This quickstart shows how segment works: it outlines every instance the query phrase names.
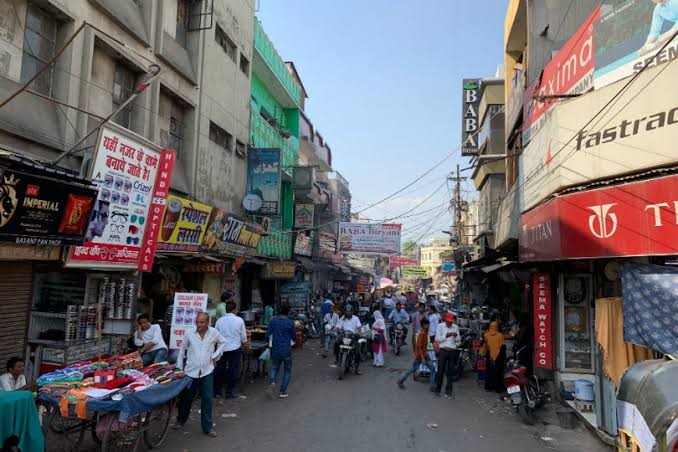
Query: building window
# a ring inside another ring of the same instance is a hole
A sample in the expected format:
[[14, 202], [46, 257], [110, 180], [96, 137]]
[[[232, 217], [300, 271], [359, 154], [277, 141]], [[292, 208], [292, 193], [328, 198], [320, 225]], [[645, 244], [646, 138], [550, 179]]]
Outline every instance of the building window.
[[247, 76], [249, 77], [250, 66], [250, 62], [241, 52], [240, 57], [240, 68], [243, 73]]
[[233, 140], [233, 136], [213, 122], [210, 121], [209, 140], [226, 150], [232, 151], [232, 146]]
[[170, 119], [170, 133], [169, 148], [175, 150], [176, 154], [176, 159], [179, 159], [182, 151], [183, 137], [183, 124], [180, 120], [173, 116]]
[[[27, 11], [25, 35], [21, 71], [21, 81], [27, 81], [32, 77], [53, 58], [55, 50], [55, 46], [57, 27], [57, 23], [52, 16], [39, 8], [29, 3]], [[30, 88], [44, 95], [52, 95], [53, 66], [49, 66], [32, 84]]]
[[187, 47], [187, 34], [189, 27], [189, 0], [177, 0], [177, 12], [176, 35], [175, 40], [184, 47]]
[[[118, 109], [134, 92], [136, 75], [131, 70], [119, 63], [117, 63], [114, 72], [112, 104], [114, 110]], [[113, 117], [113, 121], [121, 126], [129, 129], [130, 125], [133, 103], [130, 103]]]
[[215, 38], [216, 42], [220, 45], [233, 62], [236, 62], [237, 50], [237, 46], [228, 36], [217, 23], [215, 30]]
[[246, 145], [242, 142], [238, 140], [236, 140], [236, 152], [238, 156], [243, 158], [246, 157]]

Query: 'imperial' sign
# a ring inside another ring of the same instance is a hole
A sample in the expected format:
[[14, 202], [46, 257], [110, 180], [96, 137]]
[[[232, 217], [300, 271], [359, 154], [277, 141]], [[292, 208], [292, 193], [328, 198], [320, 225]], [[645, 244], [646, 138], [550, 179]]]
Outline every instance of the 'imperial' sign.
[[478, 154], [478, 139], [477, 135], [479, 126], [480, 83], [481, 79], [463, 79], [462, 106], [462, 147], [461, 152], [462, 156], [473, 156]]

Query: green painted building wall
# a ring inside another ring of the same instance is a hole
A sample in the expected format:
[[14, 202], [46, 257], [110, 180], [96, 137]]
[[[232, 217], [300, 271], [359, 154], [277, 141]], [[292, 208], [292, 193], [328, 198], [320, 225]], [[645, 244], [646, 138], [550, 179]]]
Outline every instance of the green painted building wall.
[[[282, 100], [275, 97], [276, 90], [263, 81], [264, 77], [256, 72], [257, 64], [253, 66], [251, 85], [250, 147], [281, 148], [283, 171], [291, 175], [293, 166], [297, 164], [299, 149], [300, 112], [299, 103], [301, 89], [289, 73], [282, 59], [263, 30], [259, 21], [255, 18], [255, 58], [260, 58], [274, 75], [278, 90], [282, 87], [292, 99], [296, 99], [295, 108], [283, 108]], [[281, 189], [280, 216], [272, 220], [272, 233], [259, 241], [258, 255], [269, 257], [292, 258], [292, 231], [294, 210], [294, 196], [291, 181], [283, 181]], [[262, 107], [276, 119], [278, 126], [288, 130], [291, 136], [285, 137], [278, 128], [272, 126], [260, 113]]]

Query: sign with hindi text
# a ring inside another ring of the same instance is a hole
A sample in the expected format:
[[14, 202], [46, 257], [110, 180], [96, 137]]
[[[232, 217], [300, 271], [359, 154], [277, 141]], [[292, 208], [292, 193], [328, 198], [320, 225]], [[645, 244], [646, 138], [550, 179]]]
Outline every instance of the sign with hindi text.
[[195, 323], [197, 315], [202, 312], [206, 312], [208, 298], [208, 294], [204, 293], [175, 293], [174, 299], [169, 347], [171, 349], [180, 349], [183, 338], [188, 333], [195, 331], [196, 327]]

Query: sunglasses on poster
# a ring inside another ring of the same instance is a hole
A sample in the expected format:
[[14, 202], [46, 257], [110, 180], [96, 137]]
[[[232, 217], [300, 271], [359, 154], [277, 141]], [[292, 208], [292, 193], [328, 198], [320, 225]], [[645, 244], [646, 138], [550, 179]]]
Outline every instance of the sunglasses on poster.
[[109, 235], [109, 239], [114, 242], [121, 242], [121, 238], [120, 235], [114, 234], [116, 235]]
[[128, 243], [126, 244], [131, 244], [138, 245], [140, 241], [140, 238], [138, 237], [127, 237], [126, 242]]
[[122, 233], [124, 230], [124, 225], [120, 224], [121, 225], [116, 225], [112, 224], [111, 226], [110, 224], [110, 230], [113, 232]]
[[131, 217], [131, 223], [135, 223], [137, 222], [141, 225], [143, 225], [145, 222], [145, 217], [134, 214]]
[[130, 225], [128, 229], [128, 232], [133, 235], [135, 235], [139, 233], [139, 229], [137, 226], [131, 225]]
[[120, 223], [124, 224], [128, 222], [128, 218], [129, 214], [124, 212], [114, 211], [113, 210], [111, 217], [111, 221], [115, 223]]

